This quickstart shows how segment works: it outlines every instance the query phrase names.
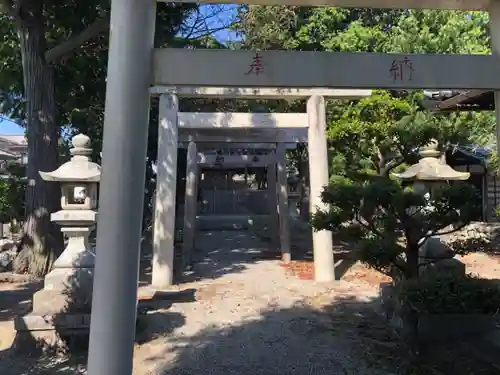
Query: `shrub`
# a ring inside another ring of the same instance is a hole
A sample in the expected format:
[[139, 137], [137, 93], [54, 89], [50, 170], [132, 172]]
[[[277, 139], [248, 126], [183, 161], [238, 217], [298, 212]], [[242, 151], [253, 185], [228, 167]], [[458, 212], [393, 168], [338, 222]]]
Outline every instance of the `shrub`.
[[395, 280], [419, 278], [419, 253], [423, 241], [456, 231], [470, 223], [480, 209], [477, 203], [477, 191], [472, 185], [464, 183], [442, 184], [433, 187], [432, 196], [428, 197], [420, 191], [384, 176], [371, 176], [365, 175], [352, 179], [345, 177], [333, 179], [320, 195], [327, 208], [316, 212], [311, 220], [315, 230], [330, 230], [338, 238], [348, 241], [358, 248], [360, 260]]
[[476, 276], [469, 275], [461, 277], [449, 275], [435, 275], [435, 276], [419, 279], [404, 280], [398, 283], [397, 291], [398, 295], [404, 306], [421, 314], [481, 314], [492, 315], [497, 314], [500, 310], [500, 289], [498, 280], [483, 279]]

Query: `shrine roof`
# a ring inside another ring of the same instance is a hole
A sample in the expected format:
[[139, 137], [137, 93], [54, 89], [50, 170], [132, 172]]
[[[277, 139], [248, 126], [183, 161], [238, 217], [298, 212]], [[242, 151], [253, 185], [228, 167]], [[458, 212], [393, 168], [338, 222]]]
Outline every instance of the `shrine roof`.
[[15, 155], [7, 151], [0, 150], [0, 160], [11, 160], [19, 158]]
[[494, 145], [485, 146], [467, 145], [463, 145], [447, 151], [446, 156], [447, 163], [451, 166], [466, 165], [481, 165], [486, 166], [487, 163], [490, 156], [494, 150]]
[[427, 109], [436, 112], [469, 111], [479, 111], [486, 110], [490, 111], [495, 109], [494, 99], [494, 95], [493, 91], [485, 90], [443, 90], [439, 91], [425, 91], [426, 99], [424, 105]]

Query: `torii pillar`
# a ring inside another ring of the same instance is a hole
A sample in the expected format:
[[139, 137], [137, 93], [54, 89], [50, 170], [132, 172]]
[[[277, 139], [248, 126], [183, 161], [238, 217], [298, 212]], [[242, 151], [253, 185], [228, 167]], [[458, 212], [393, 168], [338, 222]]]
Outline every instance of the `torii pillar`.
[[277, 186], [277, 167], [276, 163], [272, 163], [267, 166], [267, 184], [268, 206], [269, 215], [268, 216], [268, 233], [270, 240], [271, 247], [273, 251], [278, 251], [280, 245], [279, 222], [278, 209]]
[[188, 146], [187, 152], [186, 175], [184, 213], [183, 240], [182, 259], [183, 259], [182, 264], [183, 269], [192, 262], [193, 255], [195, 248], [196, 222], [198, 204], [198, 175], [197, 148], [195, 142], [191, 141]]
[[288, 192], [287, 175], [286, 148], [286, 143], [278, 143], [276, 151], [277, 162], [278, 190], [279, 223], [280, 239], [280, 245], [282, 256], [282, 261], [288, 264], [291, 260], [291, 248], [289, 224]]
[[145, 175], [150, 96], [149, 97], [156, 14], [156, 0], [111, 0], [109, 53], [108, 58], [103, 142], [102, 177], [100, 187], [99, 214], [93, 294], [88, 361], [88, 375], [132, 375], [137, 301], [137, 292]]
[[178, 96], [171, 94], [162, 94], [159, 101], [158, 158], [156, 178], [155, 208], [154, 217], [153, 240], [152, 281], [152, 286], [158, 289], [168, 288], [173, 284], [174, 264], [174, 252], [176, 205], [177, 160], [178, 152]]
[[[490, 29], [491, 41], [492, 53], [500, 57], [500, 1], [491, 1], [489, 8], [489, 17]], [[496, 119], [496, 141], [497, 153], [500, 158], [500, 91], [494, 91], [494, 99]]]
[[[324, 97], [316, 95], [310, 98], [307, 103], [307, 111], [309, 119], [308, 138], [309, 165], [310, 179], [310, 198], [311, 216], [319, 209], [327, 211], [328, 207], [322, 201], [320, 196], [323, 189], [329, 181], [328, 154], [326, 136], [326, 125], [325, 102]], [[332, 231], [322, 230], [320, 231], [313, 231], [312, 235], [313, 243], [315, 280], [319, 282], [330, 282], [335, 280], [335, 267], [333, 251]]]

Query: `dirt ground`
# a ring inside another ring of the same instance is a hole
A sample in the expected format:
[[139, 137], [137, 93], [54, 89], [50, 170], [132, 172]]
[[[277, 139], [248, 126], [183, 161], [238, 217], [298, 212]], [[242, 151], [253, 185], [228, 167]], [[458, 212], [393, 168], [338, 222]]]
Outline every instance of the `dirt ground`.
[[496, 255], [489, 255], [482, 253], [472, 253], [465, 256], [457, 256], [457, 259], [459, 259], [466, 264], [466, 272], [472, 274], [478, 275], [484, 278], [493, 279], [500, 279], [500, 256]]
[[[390, 336], [383, 322], [378, 326], [372, 302], [377, 296], [379, 283], [389, 280], [385, 276], [359, 263], [339, 262], [337, 271], [342, 280], [330, 286], [318, 285], [311, 280], [311, 263], [307, 261], [296, 262], [292, 267], [280, 267], [280, 261], [258, 256], [266, 249], [259, 240], [237, 232], [221, 234], [224, 238], [207, 236], [198, 241], [206, 247], [199, 252], [194, 276], [188, 276], [184, 283], [171, 290], [177, 297], [155, 311], [148, 318], [148, 327], [141, 335], [136, 346], [134, 360], [134, 375], [194, 375], [203, 372], [215, 375], [228, 373], [273, 375], [278, 374], [345, 375], [382, 374], [400, 375], [399, 371], [379, 368], [381, 363], [376, 346], [395, 353], [400, 349]], [[29, 312], [32, 294], [42, 286], [40, 280], [3, 273], [0, 277], [0, 375], [64, 375], [85, 374], [84, 356], [76, 359], [46, 357], [34, 358], [20, 357], [12, 353], [9, 348], [14, 338], [12, 318]], [[460, 258], [467, 266], [467, 271], [488, 278], [500, 278], [500, 258], [481, 254], [471, 254]], [[310, 369], [309, 363], [314, 360], [316, 366]]]

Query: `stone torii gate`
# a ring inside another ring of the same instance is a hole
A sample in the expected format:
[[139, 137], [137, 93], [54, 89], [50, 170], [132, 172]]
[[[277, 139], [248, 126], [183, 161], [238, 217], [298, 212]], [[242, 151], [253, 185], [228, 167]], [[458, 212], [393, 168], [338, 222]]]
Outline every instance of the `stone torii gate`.
[[[178, 111], [178, 96], [173, 89], [166, 88], [167, 93], [160, 95], [159, 111], [157, 182], [155, 205], [152, 274], [152, 286], [159, 288], [167, 288], [172, 285], [174, 270], [174, 254], [175, 220], [176, 195], [177, 147], [179, 140], [179, 130], [204, 130], [212, 132], [223, 129], [229, 138], [240, 135], [241, 131], [266, 130], [273, 132], [284, 131], [284, 137], [290, 131], [307, 128], [311, 193], [311, 208], [321, 207], [320, 192], [328, 182], [328, 168], [327, 149], [325, 132], [326, 126], [324, 102], [323, 96], [339, 98], [359, 98], [371, 94], [370, 90], [321, 90], [322, 96], [315, 95], [315, 90], [295, 90], [293, 97], [314, 95], [308, 100], [307, 113], [187, 113]], [[291, 258], [288, 219], [288, 202], [286, 178], [285, 144], [277, 139], [278, 133], [274, 136], [268, 134], [258, 134], [254, 141], [277, 144], [277, 164], [270, 169], [270, 174], [274, 188], [276, 184], [276, 171], [278, 180], [278, 201], [280, 244], [283, 260], [288, 263]], [[335, 277], [331, 233], [327, 231], [313, 232], [313, 244], [316, 281], [333, 281]], [[191, 245], [194, 223], [192, 202], [187, 198], [185, 223], [187, 230], [184, 234], [187, 252]], [[277, 96], [288, 97], [286, 90], [267, 89], [268, 94], [262, 93], [259, 97]], [[234, 93], [223, 91], [218, 93], [219, 97], [235, 97]], [[192, 199], [193, 184], [188, 184], [186, 194]], [[190, 153], [196, 153], [196, 142], [190, 142]], [[188, 183], [194, 167], [188, 165]], [[203, 140], [203, 136], [197, 135], [198, 141]], [[208, 95], [201, 90], [200, 96]], [[285, 138], [285, 142], [290, 142], [291, 138]], [[251, 91], [250, 96], [256, 95]]]
[[[267, 186], [265, 190], [266, 191], [268, 211], [267, 220], [268, 232], [271, 238], [271, 247], [274, 251], [281, 250], [283, 262], [290, 262], [290, 246], [288, 226], [288, 212], [284, 215], [278, 215], [288, 207], [287, 197], [280, 195], [278, 204], [277, 188], [278, 184], [285, 184], [285, 189], [287, 184], [286, 175], [277, 180], [276, 167], [280, 163], [286, 166], [286, 160], [278, 160], [276, 151], [287, 146], [283, 143], [277, 144], [267, 144], [266, 154], [259, 154], [252, 152], [245, 154], [233, 154], [227, 155], [198, 153], [198, 166], [204, 170], [204, 174], [210, 171], [225, 171], [229, 169], [245, 169], [245, 184], [247, 181], [247, 168], [257, 168], [266, 169]], [[194, 221], [195, 217], [194, 213], [190, 212], [191, 217], [190, 221]], [[188, 245], [186, 251], [192, 251], [193, 246]], [[285, 153], [278, 153], [284, 159]], [[192, 230], [191, 236], [195, 237], [195, 232]], [[188, 186], [186, 186], [186, 193], [188, 190]], [[245, 194], [249, 190], [244, 190]], [[189, 220], [186, 217], [185, 222]]]
[[[279, 212], [287, 212], [288, 197], [281, 193], [279, 203], [277, 193], [283, 191], [276, 186], [283, 184], [287, 193], [288, 189], [286, 172], [287, 168], [283, 168], [278, 180], [276, 165], [281, 164], [286, 167], [285, 150], [296, 148], [296, 143], [287, 142], [275, 143], [204, 143], [202, 137], [199, 142], [190, 141], [188, 146], [186, 176], [184, 223], [183, 253], [189, 254], [193, 252], [196, 220], [197, 202], [194, 192], [198, 190], [198, 177], [209, 173], [234, 168], [245, 170], [245, 184], [247, 180], [247, 168], [266, 168], [265, 176], [267, 183], [266, 192], [268, 208], [267, 226], [271, 239], [270, 245], [273, 250], [281, 250], [283, 262], [290, 262], [290, 242], [287, 223], [290, 213], [281, 216], [281, 223]], [[294, 135], [288, 132], [284, 135], [293, 140]], [[300, 139], [305, 141], [308, 133], [304, 132]], [[229, 150], [237, 151], [236, 155]], [[282, 159], [278, 163], [277, 156]], [[302, 127], [297, 130], [307, 130]], [[227, 155], [224, 151], [229, 151]]]
[[[132, 375], [132, 363], [141, 229], [150, 89], [152, 85], [179, 85], [247, 87], [249, 91], [261, 87], [273, 87], [285, 91], [300, 88], [364, 88], [411, 89], [428, 88], [500, 90], [500, 0], [250, 0], [250, 4], [261, 4], [387, 8], [424, 8], [482, 10], [489, 11], [493, 56], [452, 55], [424, 55], [267, 51], [258, 56], [264, 69], [253, 75], [250, 68], [256, 61], [256, 53], [247, 51], [153, 50], [156, 13], [156, 0], [111, 0], [110, 35], [103, 144], [102, 177], [100, 187], [100, 222], [97, 232], [97, 246], [88, 367], [88, 375]], [[500, 113], [500, 95], [495, 93], [497, 120]], [[315, 96], [311, 107], [321, 106], [322, 98]]]

